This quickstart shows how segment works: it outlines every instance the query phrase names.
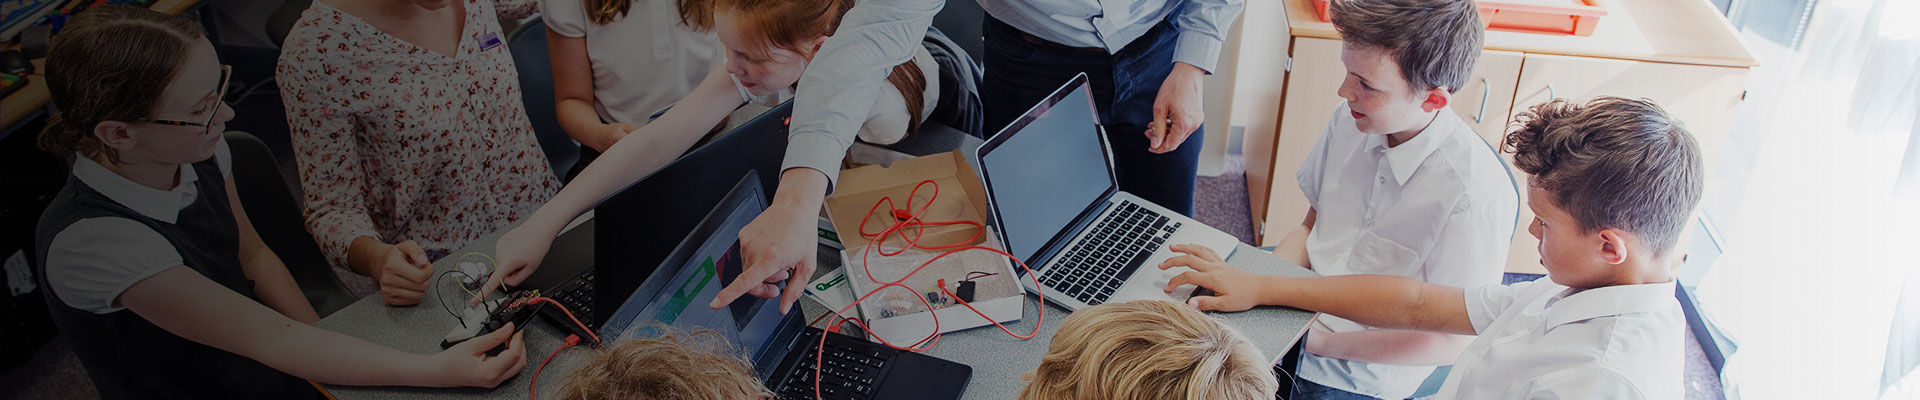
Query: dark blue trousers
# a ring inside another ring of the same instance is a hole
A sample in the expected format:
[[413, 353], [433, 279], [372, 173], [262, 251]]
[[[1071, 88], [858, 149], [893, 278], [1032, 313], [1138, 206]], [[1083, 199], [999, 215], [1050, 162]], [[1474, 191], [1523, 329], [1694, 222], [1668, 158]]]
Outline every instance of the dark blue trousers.
[[1114, 55], [1099, 49], [1071, 48], [1040, 41], [988, 15], [984, 29], [985, 73], [980, 91], [985, 113], [985, 133], [995, 134], [1077, 74], [1083, 72], [1088, 75], [1099, 119], [1104, 127], [1114, 155], [1114, 168], [1121, 189], [1180, 213], [1191, 216], [1198, 160], [1204, 139], [1203, 129], [1197, 129], [1177, 150], [1164, 154], [1151, 154], [1145, 132], [1153, 118], [1153, 105], [1164, 80], [1170, 75], [1177, 33], [1170, 23], [1163, 21]]

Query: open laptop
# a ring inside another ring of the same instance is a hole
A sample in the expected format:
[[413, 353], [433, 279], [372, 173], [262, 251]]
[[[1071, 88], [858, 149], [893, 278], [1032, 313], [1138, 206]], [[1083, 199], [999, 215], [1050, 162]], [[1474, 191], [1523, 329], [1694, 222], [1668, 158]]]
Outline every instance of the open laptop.
[[[1185, 301], [1195, 288], [1189, 284], [1170, 294], [1163, 290], [1172, 278], [1189, 269], [1183, 267], [1162, 271], [1156, 265], [1177, 254], [1168, 248], [1175, 244], [1197, 244], [1227, 258], [1237, 246], [1238, 238], [1119, 189], [1112, 167], [1112, 158], [1097, 118], [1086, 75], [1079, 74], [979, 147], [977, 154], [995, 231], [1010, 253], [1026, 262], [1038, 274], [1043, 298], [1070, 310], [1107, 303], [1147, 299]], [[1031, 279], [1020, 279], [1022, 285], [1035, 292]]]
[[[676, 248], [608, 318], [598, 331], [608, 341], [659, 336], [669, 328], [682, 335], [717, 334], [753, 362], [755, 373], [779, 398], [814, 399], [815, 377], [819, 378], [821, 396], [828, 399], [910, 398], [923, 399], [958, 399], [971, 376], [971, 367], [917, 353], [901, 351], [848, 336], [806, 326], [801, 312], [780, 313], [779, 300], [744, 296], [719, 311], [707, 307], [708, 301], [742, 272], [738, 232], [768, 207], [768, 200], [756, 173], [749, 171]], [[825, 351], [816, 351], [820, 345], [825, 334]]]
[[[705, 214], [730, 191], [734, 179], [749, 171], [757, 171], [763, 187], [775, 187], [783, 158], [792, 106], [790, 101], [766, 112], [602, 200], [595, 209], [591, 229], [574, 228], [555, 239], [540, 268], [512, 290], [535, 289], [563, 304], [593, 330], [598, 331], [602, 317], [617, 308], [695, 226]], [[543, 307], [540, 314], [551, 323], [586, 339], [589, 335], [556, 307]]]

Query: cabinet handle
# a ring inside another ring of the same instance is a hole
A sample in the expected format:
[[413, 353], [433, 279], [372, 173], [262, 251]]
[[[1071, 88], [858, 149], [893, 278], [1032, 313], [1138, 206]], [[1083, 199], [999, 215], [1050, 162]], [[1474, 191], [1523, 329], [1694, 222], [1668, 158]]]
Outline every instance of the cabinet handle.
[[1554, 85], [1549, 84], [1545, 87], [1549, 92], [1549, 98], [1546, 100], [1551, 103], [1553, 100], [1558, 99], [1557, 95], [1555, 91]]
[[1482, 77], [1483, 91], [1482, 103], [1479, 108], [1479, 110], [1475, 117], [1476, 124], [1482, 123], [1491, 89], [1487, 79]]

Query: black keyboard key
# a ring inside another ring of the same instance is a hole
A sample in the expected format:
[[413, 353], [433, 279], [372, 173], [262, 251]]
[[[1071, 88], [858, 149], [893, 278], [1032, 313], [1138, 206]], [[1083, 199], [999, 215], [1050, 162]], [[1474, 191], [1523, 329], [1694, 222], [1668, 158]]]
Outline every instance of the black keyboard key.
[[[1153, 252], [1152, 250], [1144, 250], [1137, 253], [1130, 259], [1124, 265], [1120, 272], [1111, 275], [1117, 277], [1125, 277], [1130, 276], [1150, 257]], [[1103, 301], [1110, 297], [1113, 291], [1103, 291], [1096, 297]]]

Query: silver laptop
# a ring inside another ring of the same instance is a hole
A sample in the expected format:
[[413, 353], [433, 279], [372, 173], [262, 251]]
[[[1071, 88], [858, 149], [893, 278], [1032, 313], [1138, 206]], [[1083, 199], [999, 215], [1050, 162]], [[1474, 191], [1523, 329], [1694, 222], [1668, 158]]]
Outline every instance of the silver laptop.
[[1179, 254], [1168, 249], [1175, 244], [1198, 244], [1227, 258], [1238, 245], [1237, 238], [1119, 189], [1103, 129], [1099, 124], [1086, 75], [1081, 73], [980, 146], [977, 153], [995, 232], [1010, 253], [1032, 266], [1043, 289], [1034, 287], [1031, 279], [1021, 276], [1020, 283], [1047, 300], [1070, 310], [1107, 303], [1147, 299], [1185, 302], [1195, 288], [1189, 284], [1169, 294], [1163, 289], [1173, 277], [1190, 269], [1182, 267], [1161, 271], [1157, 265]]

